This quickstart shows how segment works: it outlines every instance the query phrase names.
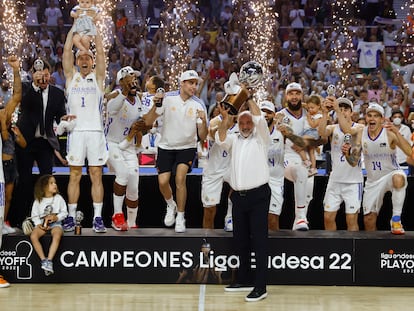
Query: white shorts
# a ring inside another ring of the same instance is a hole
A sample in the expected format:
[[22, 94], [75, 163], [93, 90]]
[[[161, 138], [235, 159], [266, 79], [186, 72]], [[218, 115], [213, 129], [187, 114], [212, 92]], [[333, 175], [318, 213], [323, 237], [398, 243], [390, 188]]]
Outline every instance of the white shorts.
[[363, 202], [363, 209], [364, 215], [374, 212], [378, 214], [383, 204], [383, 199], [386, 192], [393, 190], [393, 185], [392, 178], [395, 174], [399, 174], [404, 176], [405, 181], [405, 185], [404, 190], [407, 186], [407, 178], [403, 170], [395, 170], [380, 178], [380, 179], [365, 183], [364, 189]]
[[272, 214], [280, 215], [282, 210], [282, 206], [284, 201], [284, 178], [274, 178], [270, 177], [269, 181], [269, 185], [271, 189], [271, 199], [269, 209], [269, 213]]
[[139, 174], [139, 165], [135, 147], [132, 143], [126, 150], [121, 150], [118, 143], [108, 142], [109, 152], [108, 165], [109, 169], [115, 173], [115, 182], [120, 185], [126, 186], [126, 196], [129, 200], [133, 201], [138, 200]]
[[229, 170], [226, 169], [225, 171], [220, 171], [213, 174], [203, 174], [202, 178], [201, 191], [201, 199], [204, 207], [209, 207], [218, 205], [220, 203], [223, 184], [225, 181], [228, 182], [229, 176]]
[[88, 166], [104, 166], [108, 158], [108, 151], [105, 137], [103, 132], [95, 131], [75, 131], [68, 134], [67, 149], [67, 154], [66, 158], [70, 166], [85, 166], [85, 158], [88, 159]]
[[362, 198], [363, 186], [362, 182], [360, 183], [343, 183], [331, 181], [329, 180], [326, 188], [326, 192], [324, 198], [324, 211], [329, 212], [335, 212], [340, 209], [340, 205], [343, 201], [345, 205], [345, 214], [354, 214], [359, 212], [360, 210]]

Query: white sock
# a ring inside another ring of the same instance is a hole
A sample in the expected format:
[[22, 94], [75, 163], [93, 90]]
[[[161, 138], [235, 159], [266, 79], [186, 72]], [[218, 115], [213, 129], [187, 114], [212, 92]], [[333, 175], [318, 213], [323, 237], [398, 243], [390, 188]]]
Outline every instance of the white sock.
[[69, 216], [73, 217], [74, 219], [76, 215], [77, 205], [77, 203], [71, 203], [73, 204], [68, 204], [68, 212]]
[[136, 225], [136, 221], [137, 217], [138, 207], [136, 208], [127, 207], [127, 222], [129, 227], [132, 227]]
[[168, 199], [165, 200], [168, 205], [175, 205], [175, 203], [173, 197], [171, 197], [171, 198], [167, 200]]
[[230, 198], [228, 198], [228, 205], [226, 217], [232, 217], [232, 200], [231, 202]]
[[186, 213], [182, 212], [177, 212], [177, 217], [179, 217], [183, 219], [185, 218], [184, 215]]
[[122, 209], [125, 196], [125, 195], [120, 196], [113, 194], [113, 200], [114, 214], [121, 213], [123, 212]]
[[94, 212], [94, 220], [97, 217], [102, 217], [102, 211], [103, 203], [97, 203], [93, 202]]

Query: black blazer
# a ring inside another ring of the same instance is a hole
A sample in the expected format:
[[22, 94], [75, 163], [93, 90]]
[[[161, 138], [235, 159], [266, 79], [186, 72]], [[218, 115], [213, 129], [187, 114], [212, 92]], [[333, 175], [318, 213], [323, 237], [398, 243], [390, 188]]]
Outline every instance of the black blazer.
[[[20, 113], [17, 124], [27, 142], [27, 148], [30, 148], [30, 144], [34, 140], [36, 129], [40, 121], [42, 109], [42, 94], [35, 91], [31, 83], [23, 83], [23, 94], [20, 109]], [[62, 116], [66, 114], [65, 104], [66, 100], [63, 90], [49, 84], [48, 95], [48, 101], [45, 116], [45, 132], [48, 141], [52, 148], [56, 150], [60, 149], [58, 141], [53, 128], [53, 122], [55, 119], [58, 124]]]

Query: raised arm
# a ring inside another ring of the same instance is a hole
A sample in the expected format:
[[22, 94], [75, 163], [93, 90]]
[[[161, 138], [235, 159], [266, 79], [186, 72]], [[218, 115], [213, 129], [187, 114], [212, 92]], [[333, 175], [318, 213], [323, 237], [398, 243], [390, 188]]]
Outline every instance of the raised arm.
[[95, 38], [96, 52], [96, 70], [95, 68], [97, 82], [99, 86], [100, 86], [102, 91], [104, 90], [104, 85], [106, 69], [106, 61], [102, 38], [99, 32], [98, 32]]
[[74, 56], [72, 51], [73, 45], [73, 28], [68, 32], [65, 43], [63, 51], [62, 64], [66, 81], [66, 86], [68, 86], [72, 79], [75, 71], [74, 62]]

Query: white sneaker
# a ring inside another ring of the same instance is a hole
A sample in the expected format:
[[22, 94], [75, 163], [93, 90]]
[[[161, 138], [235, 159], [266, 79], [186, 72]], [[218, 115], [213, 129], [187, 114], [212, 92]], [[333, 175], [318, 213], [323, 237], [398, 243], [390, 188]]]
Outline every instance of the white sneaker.
[[233, 227], [232, 216], [226, 216], [225, 219], [224, 227], [224, 231], [228, 232], [232, 232], [233, 231]]
[[2, 234], [4, 235], [16, 233], [16, 229], [13, 228], [6, 223], [3, 223]]
[[308, 231], [309, 230], [308, 221], [305, 219], [297, 219], [299, 220], [295, 220], [292, 230], [304, 231]]
[[177, 216], [175, 220], [175, 232], [178, 233], [184, 233], [186, 230], [185, 222], [185, 218], [182, 216]]
[[166, 214], [164, 220], [164, 222], [165, 226], [170, 227], [170, 226], [174, 225], [175, 221], [176, 221], [175, 217], [176, 213], [176, 205], [175, 203], [172, 205], [167, 204]]

